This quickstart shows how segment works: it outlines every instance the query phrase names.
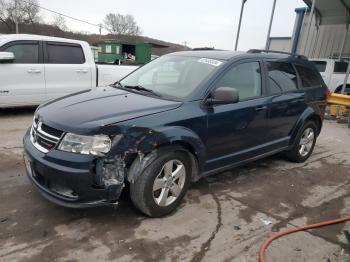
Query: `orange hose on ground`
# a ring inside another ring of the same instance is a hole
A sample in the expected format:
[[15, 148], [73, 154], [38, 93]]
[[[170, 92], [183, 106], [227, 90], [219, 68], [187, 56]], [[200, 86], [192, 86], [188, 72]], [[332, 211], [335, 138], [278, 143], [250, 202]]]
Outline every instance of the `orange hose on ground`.
[[272, 241], [286, 235], [301, 231], [309, 230], [310, 229], [322, 227], [335, 224], [342, 223], [348, 221], [350, 221], [350, 216], [346, 216], [348, 217], [345, 217], [333, 220], [330, 220], [314, 224], [306, 225], [299, 227], [282, 231], [272, 235], [267, 239], [264, 241], [260, 248], [259, 253], [259, 261], [261, 262], [265, 262], [265, 251]]

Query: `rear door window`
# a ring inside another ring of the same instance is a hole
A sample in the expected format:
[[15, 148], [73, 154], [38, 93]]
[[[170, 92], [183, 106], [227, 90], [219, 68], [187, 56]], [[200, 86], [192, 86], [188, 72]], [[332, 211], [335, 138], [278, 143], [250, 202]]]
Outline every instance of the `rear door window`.
[[82, 47], [80, 45], [76, 44], [66, 44], [60, 43], [48, 42], [46, 46], [47, 50], [47, 63], [56, 64], [81, 64], [85, 63], [85, 59]]
[[268, 81], [271, 95], [272, 94], [274, 94], [284, 92], [292, 91], [297, 89], [297, 76], [295, 71], [293, 67], [290, 63], [273, 61], [269, 61], [265, 64], [267, 64], [268, 76]]
[[14, 63], [21, 64], [37, 64], [39, 61], [39, 44], [36, 42], [27, 42], [29, 43], [21, 42], [17, 42], [19, 43], [14, 42], [14, 43], [9, 45], [0, 51], [7, 52], [11, 52], [14, 54], [15, 58], [16, 59], [12, 62]]
[[326, 71], [327, 63], [326, 61], [312, 61], [316, 67], [319, 72], [322, 73]]
[[315, 71], [310, 68], [304, 66], [298, 65], [296, 65], [301, 81], [303, 88], [308, 88], [320, 86], [322, 85], [321, 77]]

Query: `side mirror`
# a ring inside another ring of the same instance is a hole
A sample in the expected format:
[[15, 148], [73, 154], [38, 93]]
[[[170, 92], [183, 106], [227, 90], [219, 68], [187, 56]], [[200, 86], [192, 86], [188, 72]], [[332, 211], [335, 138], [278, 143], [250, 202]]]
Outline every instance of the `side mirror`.
[[11, 52], [0, 52], [0, 63], [10, 63], [14, 61], [15, 57], [13, 53]]
[[228, 104], [237, 103], [239, 100], [239, 93], [237, 89], [236, 88], [228, 87], [220, 87], [216, 89], [212, 95], [207, 101], [207, 103], [211, 105], [220, 104]]

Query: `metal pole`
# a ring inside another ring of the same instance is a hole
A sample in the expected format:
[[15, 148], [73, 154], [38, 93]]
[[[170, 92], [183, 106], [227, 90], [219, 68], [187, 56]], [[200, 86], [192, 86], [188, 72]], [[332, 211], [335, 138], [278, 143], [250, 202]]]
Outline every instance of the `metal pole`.
[[233, 50], [237, 51], [238, 43], [240, 32], [242, 18], [243, 12], [244, 7], [245, 3], [247, 0], [242, 0], [242, 2], [239, 21], [237, 32], [235, 45], [235, 49]]
[[18, 22], [18, 0], [15, 0], [15, 19], [16, 33], [17, 34], [19, 33]]
[[276, 0], [274, 0], [271, 14], [269, 25], [267, 36], [265, 47], [266, 51], [268, 49], [269, 45], [270, 36], [272, 25], [274, 14], [276, 2]]
[[339, 59], [341, 59], [343, 52], [346, 42], [348, 34], [349, 28], [349, 24], [347, 24], [346, 27], [346, 31], [344, 35], [344, 37], [342, 43], [341, 49], [339, 53]]
[[[343, 95], [345, 92], [346, 87], [350, 72], [350, 60], [348, 60], [348, 65], [346, 73], [343, 84], [341, 92]], [[340, 107], [341, 106], [337, 105], [336, 110], [336, 118], [339, 118], [339, 113]], [[350, 129], [350, 113], [349, 111], [348, 126]]]
[[310, 13], [310, 17], [308, 23], [308, 27], [306, 33], [306, 38], [305, 43], [304, 54], [306, 54], [306, 50], [308, 42], [309, 35], [310, 31], [313, 18], [314, 11], [316, 2], [316, 0], [313, 0], [311, 9]]
[[345, 92], [346, 87], [347, 83], [350, 73], [350, 60], [348, 60], [348, 65], [345, 77], [343, 84], [341, 93], [344, 94]]
[[314, 58], [315, 56], [316, 48], [318, 43], [319, 35], [319, 26], [317, 26], [317, 29], [315, 39], [314, 47], [312, 51], [311, 56], [312, 57]]

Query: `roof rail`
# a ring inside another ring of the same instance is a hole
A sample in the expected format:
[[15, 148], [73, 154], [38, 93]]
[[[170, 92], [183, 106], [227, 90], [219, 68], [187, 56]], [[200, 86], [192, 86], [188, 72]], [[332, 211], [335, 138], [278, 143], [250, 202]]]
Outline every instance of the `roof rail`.
[[292, 53], [280, 51], [269, 50], [257, 49], [251, 49], [246, 52], [248, 53], [271, 53], [284, 54], [292, 56], [295, 56], [302, 59], [306, 59], [307, 61], [307, 57], [303, 55]]
[[193, 48], [192, 51], [212, 51], [210, 50], [215, 51], [227, 51], [223, 49], [217, 49], [213, 47], [199, 47], [197, 48]]

